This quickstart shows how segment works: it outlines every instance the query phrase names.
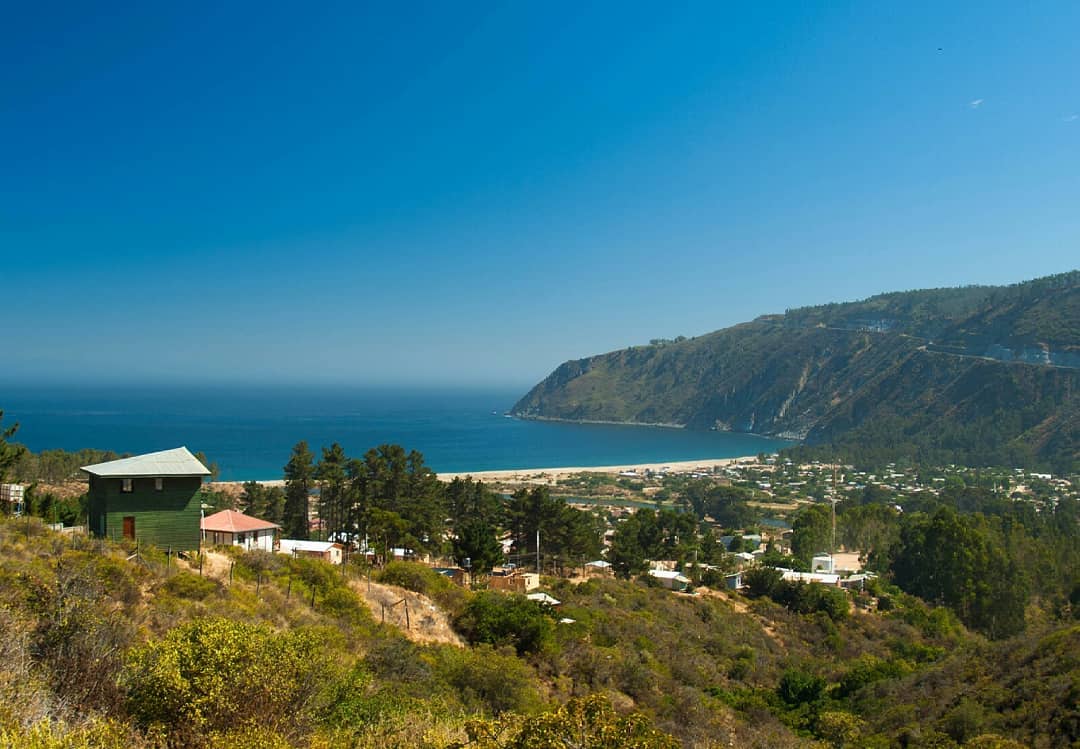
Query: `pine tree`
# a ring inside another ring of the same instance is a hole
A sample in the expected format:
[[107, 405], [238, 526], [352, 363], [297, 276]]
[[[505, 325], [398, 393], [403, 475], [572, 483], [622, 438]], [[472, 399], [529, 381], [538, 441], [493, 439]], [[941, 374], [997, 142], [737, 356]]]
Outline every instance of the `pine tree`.
[[309, 494], [314, 478], [313, 456], [306, 441], [300, 441], [294, 446], [290, 460], [284, 468], [286, 484], [286, 492], [283, 516], [283, 532], [287, 537], [297, 539], [307, 539], [309, 535], [308, 508], [309, 502]]
[[19, 424], [17, 423], [6, 429], [2, 428], [3, 411], [0, 409], [0, 482], [3, 482], [6, 477], [7, 470], [13, 466], [25, 452], [25, 448], [22, 445], [12, 444], [7, 441], [18, 431]]

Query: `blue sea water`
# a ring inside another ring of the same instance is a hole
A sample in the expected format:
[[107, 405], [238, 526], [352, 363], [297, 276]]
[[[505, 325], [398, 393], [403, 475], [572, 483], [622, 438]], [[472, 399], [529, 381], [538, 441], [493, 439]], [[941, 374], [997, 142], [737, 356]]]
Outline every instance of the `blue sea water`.
[[503, 416], [525, 389], [406, 389], [333, 387], [133, 386], [0, 386], [0, 409], [5, 410], [3, 425], [20, 422], [16, 440], [33, 450], [97, 448], [136, 454], [185, 445], [194, 452], [201, 451], [220, 466], [222, 480], [279, 479], [294, 443], [305, 439], [314, 451], [338, 441], [349, 455], [358, 457], [371, 447], [390, 442], [422, 452], [428, 465], [441, 473], [537, 467], [596, 466], [742, 456], [774, 451], [790, 443], [751, 435], [650, 427], [571, 424], [518, 420]]

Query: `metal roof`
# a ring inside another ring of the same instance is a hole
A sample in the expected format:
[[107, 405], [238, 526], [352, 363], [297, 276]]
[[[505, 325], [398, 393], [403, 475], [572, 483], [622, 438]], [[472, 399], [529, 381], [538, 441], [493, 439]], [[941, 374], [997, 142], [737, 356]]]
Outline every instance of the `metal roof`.
[[94, 476], [118, 478], [182, 476], [182, 477], [209, 476], [211, 472], [189, 452], [185, 446], [169, 450], [161, 451], [82, 467], [81, 470]]
[[328, 541], [317, 541], [286, 539], [281, 539], [279, 543], [279, 550], [284, 553], [291, 553], [292, 551], [324, 553], [335, 547], [340, 547], [341, 545], [337, 543]]

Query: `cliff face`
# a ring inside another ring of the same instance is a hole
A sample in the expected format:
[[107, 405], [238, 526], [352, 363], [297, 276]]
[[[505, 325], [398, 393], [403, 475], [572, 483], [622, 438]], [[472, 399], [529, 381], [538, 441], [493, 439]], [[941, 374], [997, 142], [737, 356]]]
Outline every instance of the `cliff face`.
[[843, 444], [853, 439], [901, 447], [912, 442], [940, 447], [951, 439], [957, 443], [950, 454], [963, 458], [965, 451], [1009, 450], [1001, 458], [1062, 461], [1076, 460], [1076, 394], [1080, 389], [1080, 370], [1072, 366], [1080, 354], [1080, 273], [1075, 272], [1007, 287], [972, 287], [885, 294], [859, 302], [793, 310], [691, 339], [626, 349], [563, 364], [522, 398], [512, 410], [517, 416], [638, 423], [669, 423], [799, 438], [810, 444]]

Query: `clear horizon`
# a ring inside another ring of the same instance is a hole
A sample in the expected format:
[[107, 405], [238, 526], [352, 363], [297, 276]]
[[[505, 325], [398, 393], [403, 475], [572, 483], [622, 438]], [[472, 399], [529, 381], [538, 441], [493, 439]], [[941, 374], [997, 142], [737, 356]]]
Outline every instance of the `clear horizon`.
[[705, 2], [665, 9], [644, 3], [546, 8], [515, 5], [423, 6], [406, 10], [336, 5], [304, 10], [240, 3], [222, 7], [18, 7], [8, 15], [0, 49], [2, 287], [5, 307], [4, 381], [184, 384], [287, 384], [532, 387], [562, 362], [680, 335], [695, 336], [785, 309], [917, 288], [1014, 283], [1075, 268], [1080, 234], [1080, 96], [1077, 4], [1052, 2], [1031, 7], [993, 1], [971, 7], [916, 3], [894, 8], [830, 3], [728, 8]]

